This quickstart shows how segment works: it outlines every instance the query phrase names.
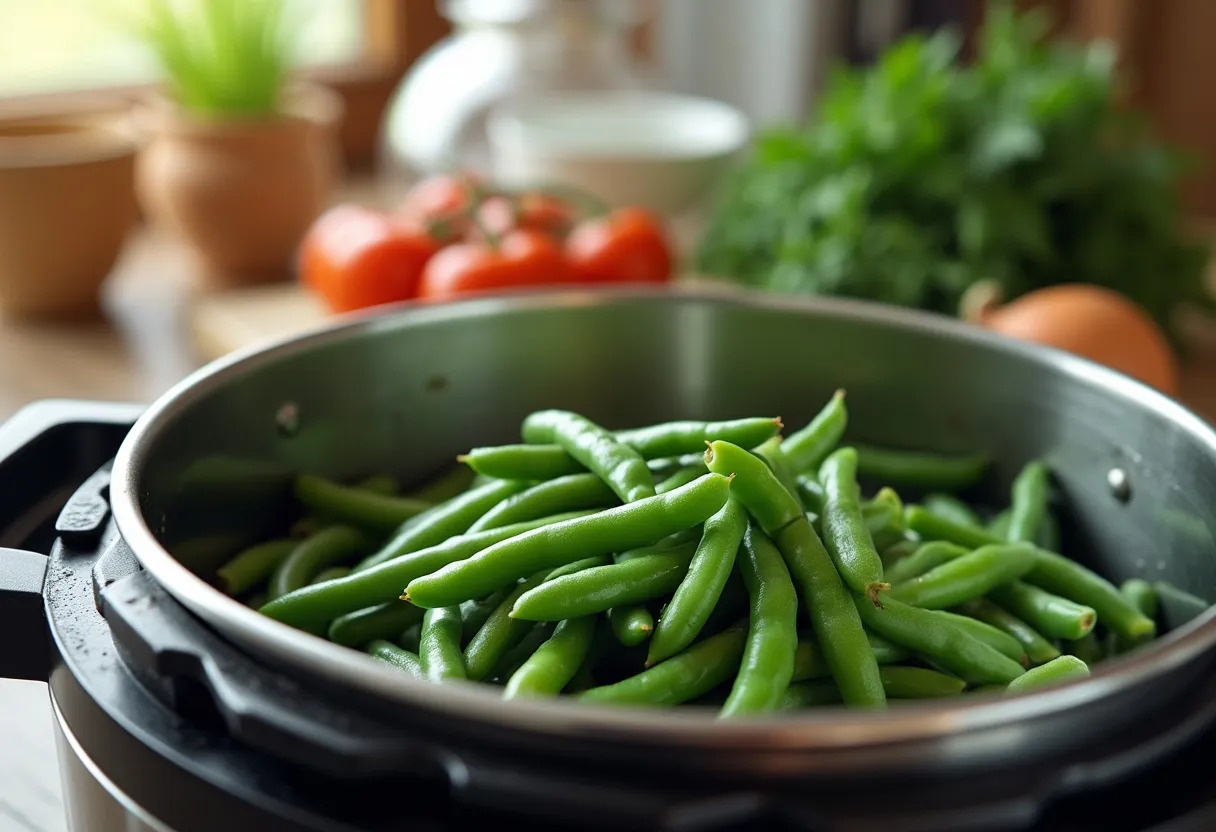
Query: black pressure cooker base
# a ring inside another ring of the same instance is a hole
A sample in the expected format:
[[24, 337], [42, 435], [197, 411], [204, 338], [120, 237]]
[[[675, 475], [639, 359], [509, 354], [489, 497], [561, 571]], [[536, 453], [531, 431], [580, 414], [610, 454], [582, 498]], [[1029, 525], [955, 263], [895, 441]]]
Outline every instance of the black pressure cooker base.
[[[1088, 830], [1216, 830], [1216, 731], [1176, 725], [1191, 736], [1182, 746], [1163, 736], [1159, 744], [1171, 752], [1154, 759], [1150, 724], [1128, 751], [1128, 738], [1112, 738], [1111, 751], [1097, 750], [1086, 783], [1055, 783], [1039, 774], [1030, 791], [1018, 792], [1022, 773], [917, 783], [847, 793], [831, 783], [799, 782], [796, 793], [710, 788], [670, 770], [660, 782], [631, 782], [601, 768], [590, 754], [585, 772], [552, 769], [537, 755], [505, 756], [467, 746], [446, 747], [424, 733], [380, 718], [256, 663], [189, 614], [144, 574], [110, 521], [107, 502], [108, 466], [132, 415], [94, 419], [58, 411], [51, 429], [31, 435], [19, 448], [0, 447], [0, 545], [48, 553], [44, 594], [52, 648], [37, 640], [4, 670], [11, 675], [40, 676], [48, 667], [52, 696], [65, 727], [105, 776], [146, 812], [174, 830], [356, 830], [484, 828], [525, 821], [532, 830], [582, 828], [893, 830], [998, 829]], [[0, 625], [15, 624], [27, 592], [0, 597]], [[1209, 690], [1191, 691], [1193, 701], [1216, 703], [1216, 679]], [[1195, 708], [1195, 722], [1208, 721], [1205, 709]]]

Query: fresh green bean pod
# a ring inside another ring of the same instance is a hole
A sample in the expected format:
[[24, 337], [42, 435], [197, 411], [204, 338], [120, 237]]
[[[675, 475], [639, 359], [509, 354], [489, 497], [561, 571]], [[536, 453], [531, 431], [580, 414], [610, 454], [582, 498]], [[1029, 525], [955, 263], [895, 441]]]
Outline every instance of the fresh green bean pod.
[[782, 452], [794, 472], [815, 471], [839, 443], [847, 426], [847, 413], [844, 390], [837, 390], [824, 407], [806, 426], [790, 434], [782, 444]]
[[1158, 597], [1160, 608], [1159, 613], [1163, 615], [1165, 620], [1175, 627], [1193, 619], [1206, 612], [1211, 606], [1206, 600], [1164, 581], [1153, 582], [1153, 587]]
[[992, 599], [1018, 617], [1022, 619], [1047, 638], [1071, 640], [1082, 638], [1092, 630], [1097, 620], [1096, 612], [1090, 607], [1082, 605], [1021, 581], [1016, 581], [990, 593]]
[[374, 640], [396, 640], [411, 626], [421, 621], [425, 611], [399, 599], [339, 616], [328, 627], [328, 638], [335, 643], [357, 648]]
[[468, 532], [473, 533], [564, 512], [607, 507], [618, 503], [616, 496], [598, 475], [591, 473], [581, 473], [541, 482], [525, 490], [508, 497], [490, 509], [468, 528]]
[[296, 477], [294, 484], [294, 494], [301, 504], [314, 513], [322, 516], [333, 522], [347, 524], [373, 532], [389, 532], [408, 519], [429, 509], [431, 505], [420, 500], [381, 494], [352, 486], [342, 485], [312, 474], [301, 474]]
[[956, 627], [969, 635], [1017, 662], [1026, 668], [1030, 663], [1028, 654], [1017, 639], [1000, 629], [974, 618], [949, 612], [940, 609], [936, 614], [952, 623]]
[[1145, 616], [1156, 621], [1159, 608], [1159, 600], [1155, 589], [1152, 584], [1145, 580], [1133, 578], [1125, 581], [1120, 585], [1120, 593]]
[[1084, 678], [1090, 675], [1089, 669], [1085, 662], [1075, 656], [1063, 655], [1027, 672], [1020, 677], [1010, 682], [1006, 689], [1010, 693], [1019, 693], [1071, 680]]
[[[916, 667], [883, 666], [878, 670], [887, 697], [891, 699], [910, 699], [943, 698], [962, 694], [967, 682], [957, 677], [929, 669]], [[833, 681], [825, 679], [790, 684], [779, 707], [784, 710], [790, 710], [841, 703], [840, 691]]]
[[474, 471], [464, 465], [458, 464], [437, 475], [428, 481], [409, 491], [405, 496], [435, 505], [447, 501], [472, 488], [475, 475]]
[[1011, 520], [1011, 512], [1008, 508], [999, 513], [984, 527], [987, 532], [995, 538], [1002, 540], [1007, 538], [1008, 531]]
[[545, 526], [499, 542], [463, 561], [450, 564], [429, 575], [412, 580], [407, 587], [407, 594], [414, 603], [425, 607], [453, 604], [489, 593], [513, 580], [543, 569], [551, 569], [584, 557], [621, 551], [652, 543], [702, 522], [724, 505], [729, 494], [730, 480], [715, 474], [707, 474], [694, 482], [666, 494], [640, 500], [592, 515]]
[[887, 596], [911, 605], [928, 609], [946, 609], [986, 595], [994, 589], [1017, 580], [1034, 568], [1037, 562], [1035, 547], [1028, 543], [1011, 543], [984, 546], [940, 565], [919, 576], [898, 584], [889, 591]]
[[1061, 551], [1061, 535], [1059, 523], [1049, 506], [1044, 515], [1035, 538], [1035, 542], [1038, 547], [1045, 550], [1055, 552]]
[[463, 602], [460, 606], [462, 625], [463, 648], [476, 632], [482, 627], [489, 616], [502, 602], [511, 591], [512, 587], [505, 587], [480, 600], [470, 600]]
[[591, 688], [580, 693], [578, 698], [587, 703], [621, 705], [672, 706], [700, 697], [728, 679], [737, 672], [746, 642], [746, 627], [734, 626], [693, 645], [681, 653], [635, 675], [614, 684]]
[[962, 613], [999, 629], [1011, 636], [1018, 641], [1028, 657], [1032, 666], [1043, 664], [1059, 656], [1060, 652], [1054, 645], [1028, 624], [989, 599], [977, 599], [964, 604], [961, 608]]
[[[905, 539], [886, 547], [880, 554], [884, 565], [884, 578], [893, 583], [897, 581], [888, 573], [899, 563], [913, 555], [920, 545], [917, 540]], [[915, 577], [913, 574], [907, 577]]]
[[735, 564], [738, 550], [748, 524], [747, 511], [739, 501], [729, 498], [725, 505], [705, 522], [701, 539], [692, 558], [685, 576], [676, 589], [671, 600], [661, 614], [650, 642], [647, 660], [648, 666], [675, 655], [695, 640], [718, 601]]
[[365, 650], [369, 655], [378, 660], [401, 670], [414, 678], [425, 679], [426, 675], [422, 668], [421, 661], [417, 655], [385, 640], [378, 639], [372, 641], [366, 645]]
[[1012, 488], [1009, 526], [1005, 536], [1009, 541], [1034, 542], [1047, 512], [1050, 481], [1049, 471], [1045, 464], [1037, 460], [1027, 464], [1014, 480]]
[[342, 578], [350, 574], [350, 568], [345, 566], [334, 566], [325, 569], [314, 577], [309, 583], [315, 585]]
[[285, 538], [256, 544], [243, 550], [217, 570], [216, 574], [222, 590], [230, 596], [238, 596], [243, 594], [266, 581], [275, 570], [299, 544], [299, 539]]
[[504, 652], [494, 669], [485, 681], [490, 684], [504, 686], [510, 679], [536, 652], [552, 635], [556, 627], [556, 622], [529, 622], [523, 634], [516, 643]]
[[588, 470], [559, 445], [512, 444], [500, 446], [478, 447], [458, 457], [458, 461], [464, 463], [481, 475], [496, 479], [513, 480], [541, 481], [574, 474], [584, 473]]
[[585, 659], [592, 643], [596, 620], [594, 616], [565, 620], [558, 623], [551, 636], [510, 676], [503, 693], [504, 699], [555, 695], [561, 692], [572, 679]]
[[956, 523], [969, 526], [983, 527], [983, 523], [978, 514], [967, 504], [953, 495], [935, 492], [926, 495], [921, 502], [922, 506], [931, 513]]
[[853, 602], [867, 628], [930, 659], [951, 673], [962, 677], [972, 684], [1004, 684], [1018, 677], [1024, 670], [1021, 664], [972, 636], [940, 612], [916, 608], [883, 597], [883, 608], [879, 608], [863, 596], [854, 596]]
[[733, 420], [712, 422], [698, 421], [676, 421], [617, 432], [616, 437], [619, 441], [633, 448], [645, 458], [670, 457], [701, 451], [708, 442], [719, 439], [749, 448], [759, 445], [777, 434], [782, 428], [781, 418], [745, 418]]
[[442, 607], [427, 610], [424, 616], [421, 629], [419, 653], [422, 670], [430, 681], [437, 682], [454, 678], [459, 679], [466, 678], [466, 670], [460, 647], [462, 638], [460, 613], [458, 607]]
[[1156, 634], [1155, 622], [1144, 615], [1120, 593], [1114, 585], [1093, 571], [1056, 553], [1037, 550], [1036, 566], [1025, 577], [1026, 582], [1092, 608], [1106, 627], [1117, 634], [1126, 644], [1133, 645], [1152, 639]]
[[[822, 650], [813, 638], [803, 637], [799, 641], [796, 649], [792, 681], [801, 681], [830, 676], [831, 672]], [[911, 651], [871, 633], [866, 634], [876, 661], [880, 666], [902, 662], [912, 657]]]
[[920, 505], [910, 505], [905, 510], [905, 520], [908, 528], [929, 540], [946, 540], [973, 550], [986, 545], [1006, 542], [1003, 537], [998, 536], [983, 528], [961, 524], [933, 514]]
[[608, 618], [611, 629], [615, 637], [623, 646], [630, 647], [636, 646], [644, 642], [651, 637], [656, 625], [652, 614], [644, 605], [636, 604], [614, 607], [608, 611]]
[[664, 494], [690, 483], [708, 472], [704, 465], [696, 466], [690, 466], [679, 469], [655, 485], [655, 493], [659, 495]]
[[862, 503], [861, 507], [863, 520], [876, 549], [880, 551], [904, 540], [906, 529], [903, 513], [904, 506], [898, 494], [892, 489], [884, 487], [880, 489], [873, 499]]
[[[453, 537], [441, 543], [397, 558], [326, 584], [305, 587], [282, 596], [266, 604], [260, 611], [270, 617], [296, 627], [307, 627], [326, 623], [346, 613], [398, 599], [406, 585], [415, 578], [432, 572], [447, 564], [465, 559], [495, 543], [546, 525], [584, 516], [588, 512], [575, 512], [486, 531], [476, 534]], [[496, 586], [476, 597], [483, 597], [500, 588]]]
[[1066, 648], [1067, 653], [1085, 662], [1087, 666], [1091, 666], [1103, 660], [1106, 655], [1106, 650], [1093, 631], [1080, 639], [1067, 643]]
[[775, 436], [755, 447], [754, 453], [764, 461], [784, 488], [797, 500], [801, 502], [798, 487], [796, 473], [786, 457], [781, 446], [783, 441], [782, 437]]
[[[353, 559], [373, 545], [366, 533], [355, 527], [338, 525], [326, 528], [296, 545], [286, 558], [278, 564], [270, 578], [266, 596], [272, 600], [307, 586], [317, 574], [330, 566]], [[323, 586], [332, 586], [336, 581]]]
[[530, 484], [523, 481], [491, 481], [440, 504], [397, 529], [388, 543], [356, 565], [353, 571], [361, 572], [404, 555], [441, 544], [453, 536], [464, 534], [480, 517], [504, 500], [525, 489]]
[[[378, 474], [366, 478], [354, 484], [354, 487], [362, 490], [384, 495], [395, 495], [398, 490], [398, 484], [395, 478], [386, 474]], [[418, 500], [433, 505], [433, 501], [418, 498], [413, 495], [407, 495]]]
[[765, 462], [754, 454], [741, 447], [728, 442], [718, 440], [709, 443], [705, 456], [706, 464], [710, 471], [727, 476], [733, 476], [731, 483], [731, 496], [743, 504], [766, 532], [771, 534], [803, 516], [803, 508], [799, 502], [780, 482]]
[[608, 555], [598, 555], [583, 559], [559, 567], [549, 572], [545, 581], [551, 581], [592, 568], [614, 564], [613, 558]]
[[470, 680], [482, 681], [488, 678], [505, 652], [518, 642], [527, 631], [529, 626], [527, 622], [517, 620], [509, 614], [517, 600], [528, 591], [542, 584], [546, 577], [546, 573], [537, 573], [516, 585], [490, 614], [480, 629], [472, 636], [464, 650], [464, 662]]
[[860, 493], [856, 478], [857, 454], [853, 448], [839, 448], [827, 457], [820, 470], [820, 481], [824, 486], [826, 501], [823, 507], [822, 520], [826, 547], [846, 585], [855, 592], [864, 594], [876, 603], [878, 592], [888, 589], [890, 584], [884, 581], [882, 563], [866, 525], [861, 506]]
[[940, 454], [915, 452], [859, 445], [855, 446], [858, 454], [858, 475], [896, 487], [903, 486], [925, 490], [956, 492], [977, 484], [986, 472], [989, 462], [985, 454]]
[[740, 668], [719, 716], [726, 717], [777, 710], [793, 675], [797, 645], [797, 594], [781, 554], [769, 538], [755, 527], [748, 527], [739, 559], [740, 572], [750, 597], [749, 629]]
[[914, 549], [913, 553], [884, 569], [884, 577], [895, 585], [914, 579], [936, 568], [966, 555], [973, 550], [947, 541], [931, 541], [919, 545]]
[[797, 492], [805, 508], [817, 514], [821, 513], [823, 504], [826, 498], [822, 486], [817, 479], [809, 474], [800, 474], [796, 480]]
[[512, 618], [537, 621], [556, 621], [604, 612], [613, 607], [640, 603], [671, 593], [684, 577], [688, 569], [691, 554], [681, 549], [618, 563], [586, 569], [574, 574], [547, 581], [531, 589], [519, 598], [510, 612]]
[[590, 471], [600, 476], [624, 503], [655, 496], [653, 479], [644, 459], [636, 450], [621, 442], [611, 433], [584, 416], [569, 411], [545, 410], [532, 413], [525, 418], [522, 429], [524, 441], [537, 444], [552, 443], [558, 444]]

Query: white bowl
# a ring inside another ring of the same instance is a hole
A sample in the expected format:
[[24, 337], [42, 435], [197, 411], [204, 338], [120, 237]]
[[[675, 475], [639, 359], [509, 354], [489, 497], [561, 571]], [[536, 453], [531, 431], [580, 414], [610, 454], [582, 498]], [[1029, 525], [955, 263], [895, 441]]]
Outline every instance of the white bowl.
[[669, 217], [693, 208], [706, 197], [733, 155], [747, 143], [751, 129], [744, 114], [719, 101], [670, 93], [648, 92], [581, 92], [535, 94], [503, 104], [488, 117], [488, 133], [495, 179], [511, 187], [562, 184], [580, 188], [612, 205], [638, 205]]

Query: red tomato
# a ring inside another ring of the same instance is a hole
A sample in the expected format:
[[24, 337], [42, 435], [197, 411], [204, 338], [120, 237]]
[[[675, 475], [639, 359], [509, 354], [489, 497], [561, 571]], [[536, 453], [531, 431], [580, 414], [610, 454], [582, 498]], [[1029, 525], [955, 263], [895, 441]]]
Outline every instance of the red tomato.
[[487, 241], [472, 241], [448, 246], [431, 259], [422, 273], [419, 295], [424, 298], [441, 299], [463, 294], [537, 285], [569, 282], [569, 270], [558, 243], [547, 235], [532, 231], [519, 230], [507, 232], [495, 246]]
[[491, 235], [499, 236], [512, 229], [529, 230], [547, 234], [557, 238], [564, 238], [575, 221], [575, 209], [568, 203], [554, 196], [541, 193], [523, 193], [514, 199], [514, 204], [508, 197], [498, 196], [487, 199], [478, 210], [478, 222], [482, 231]]
[[583, 222], [572, 231], [566, 242], [566, 253], [576, 277], [585, 282], [665, 282], [671, 278], [673, 264], [672, 250], [661, 224], [654, 216], [643, 210], [635, 208], [622, 208], [602, 217]]
[[418, 223], [441, 239], [448, 240], [463, 237], [471, 224], [468, 215], [481, 183], [480, 178], [471, 173], [433, 175], [418, 182], [408, 191], [397, 214], [407, 221]]
[[386, 214], [356, 205], [341, 205], [327, 211], [316, 220], [302, 243], [299, 261], [301, 281], [320, 296], [332, 312], [345, 312], [382, 304], [402, 301], [415, 297], [419, 279], [424, 267], [438, 249], [438, 244], [420, 229], [392, 219]]

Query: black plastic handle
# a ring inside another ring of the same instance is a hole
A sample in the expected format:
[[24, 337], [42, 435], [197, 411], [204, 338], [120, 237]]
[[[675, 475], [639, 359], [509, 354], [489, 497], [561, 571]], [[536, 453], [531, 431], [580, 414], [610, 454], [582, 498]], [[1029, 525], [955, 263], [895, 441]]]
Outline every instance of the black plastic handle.
[[14, 549], [0, 548], [0, 633], [4, 634], [0, 639], [0, 678], [47, 681], [51, 667], [51, 650], [42, 593], [47, 569], [47, 557], [38, 553]]

